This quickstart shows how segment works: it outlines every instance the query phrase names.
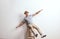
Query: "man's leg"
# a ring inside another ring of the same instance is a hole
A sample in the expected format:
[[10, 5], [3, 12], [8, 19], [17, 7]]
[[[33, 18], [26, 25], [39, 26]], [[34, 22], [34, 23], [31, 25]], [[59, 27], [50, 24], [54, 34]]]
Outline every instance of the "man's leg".
[[39, 34], [35, 34], [32, 27], [31, 30], [35, 37], [39, 36], [37, 35]]
[[28, 26], [34, 35], [35, 36], [37, 37], [38, 34], [35, 34], [33, 29], [33, 25], [29, 24], [31, 25]]
[[35, 28], [41, 36], [41, 38], [42, 38], [46, 37], [47, 36], [43, 34], [43, 32], [38, 28], [40, 27], [38, 27], [34, 24], [33, 23], [33, 28]]

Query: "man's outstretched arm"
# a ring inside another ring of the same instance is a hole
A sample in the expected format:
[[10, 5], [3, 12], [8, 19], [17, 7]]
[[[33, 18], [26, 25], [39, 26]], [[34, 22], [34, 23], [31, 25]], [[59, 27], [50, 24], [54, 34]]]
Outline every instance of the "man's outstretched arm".
[[22, 21], [16, 28], [17, 28], [23, 25], [25, 22]]
[[34, 14], [32, 15], [34, 16], [40, 13], [43, 9], [40, 10]]

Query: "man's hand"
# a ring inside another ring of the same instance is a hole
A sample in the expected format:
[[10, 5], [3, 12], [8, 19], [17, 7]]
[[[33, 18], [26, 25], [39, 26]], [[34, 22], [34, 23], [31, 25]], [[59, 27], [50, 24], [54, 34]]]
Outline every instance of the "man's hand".
[[42, 11], [44, 10], [42, 9], [37, 12], [35, 13], [37, 14]]
[[19, 24], [16, 28], [20, 27], [20, 24]]
[[15, 27], [18, 28], [20, 26]]
[[23, 21], [15, 28], [21, 27], [25, 22]]
[[43, 11], [43, 9], [39, 10], [42, 11]]
[[32, 15], [34, 16], [38, 14], [42, 11], [44, 10], [42, 9], [40, 10], [34, 14]]

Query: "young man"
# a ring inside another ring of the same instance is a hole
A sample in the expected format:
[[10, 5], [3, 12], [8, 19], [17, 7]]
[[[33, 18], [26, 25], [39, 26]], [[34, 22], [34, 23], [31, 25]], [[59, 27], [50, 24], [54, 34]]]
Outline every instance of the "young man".
[[45, 36], [47, 35], [43, 35], [43, 34], [36, 25], [33, 24], [32, 19], [32, 18], [38, 14], [40, 13], [38, 12], [40, 12], [44, 9], [42, 9], [40, 10], [34, 14], [30, 15], [29, 16], [29, 12], [27, 11], [24, 12], [25, 16], [24, 20], [15, 28], [17, 28], [21, 26], [26, 23], [27, 27], [30, 28], [34, 35], [37, 37], [38, 34], [35, 34], [33, 30], [35, 28], [41, 36], [41, 38], [47, 37]]

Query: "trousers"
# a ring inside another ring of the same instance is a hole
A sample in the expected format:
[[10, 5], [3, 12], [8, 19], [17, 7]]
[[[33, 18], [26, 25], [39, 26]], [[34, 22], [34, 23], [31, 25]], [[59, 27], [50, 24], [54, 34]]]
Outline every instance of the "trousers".
[[[35, 39], [35, 35], [34, 37], [35, 34], [33, 30], [34, 29], [36, 29], [41, 36], [42, 34], [42, 33], [40, 29], [39, 30], [39, 26], [38, 28], [35, 24], [29, 24], [28, 23], [27, 28], [25, 39]], [[33, 34], [32, 35], [32, 33], [33, 33]]]

